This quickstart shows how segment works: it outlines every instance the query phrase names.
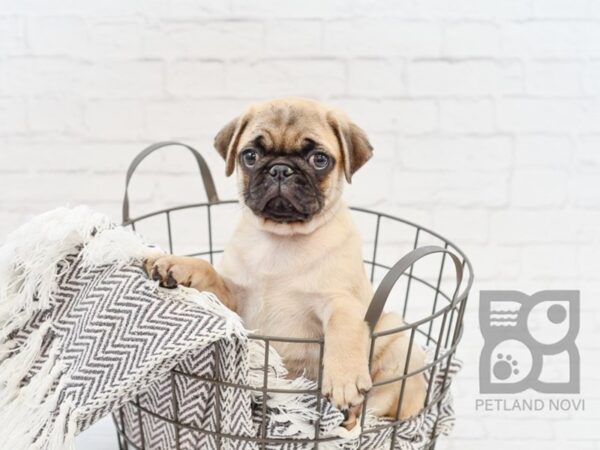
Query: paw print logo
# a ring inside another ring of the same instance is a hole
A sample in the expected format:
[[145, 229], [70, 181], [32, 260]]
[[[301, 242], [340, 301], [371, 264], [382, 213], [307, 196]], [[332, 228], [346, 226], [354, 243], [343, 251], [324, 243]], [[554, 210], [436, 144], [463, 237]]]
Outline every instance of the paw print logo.
[[[575, 342], [579, 329], [579, 291], [542, 291], [530, 296], [517, 291], [481, 291], [479, 316], [481, 331], [485, 340], [480, 359], [480, 393], [517, 393], [530, 388], [543, 393], [579, 393], [580, 382], [579, 355]], [[544, 370], [544, 363], [554, 360], [566, 365], [560, 373], [569, 375], [563, 379], [552, 379], [553, 371]]]
[[504, 355], [501, 353], [497, 353], [497, 359], [493, 367], [493, 373], [496, 378], [500, 380], [505, 380], [509, 379], [513, 375], [519, 375], [518, 361], [513, 358], [511, 354]]

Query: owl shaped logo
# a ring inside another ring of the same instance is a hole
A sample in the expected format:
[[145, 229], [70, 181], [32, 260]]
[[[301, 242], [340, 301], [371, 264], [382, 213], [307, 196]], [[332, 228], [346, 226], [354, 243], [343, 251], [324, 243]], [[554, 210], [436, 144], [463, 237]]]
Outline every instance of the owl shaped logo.
[[481, 291], [479, 317], [484, 343], [480, 359], [480, 393], [517, 393], [530, 389], [543, 393], [564, 393], [575, 394], [580, 392], [580, 357], [575, 341], [580, 325], [580, 291], [541, 291], [529, 296], [518, 291]]

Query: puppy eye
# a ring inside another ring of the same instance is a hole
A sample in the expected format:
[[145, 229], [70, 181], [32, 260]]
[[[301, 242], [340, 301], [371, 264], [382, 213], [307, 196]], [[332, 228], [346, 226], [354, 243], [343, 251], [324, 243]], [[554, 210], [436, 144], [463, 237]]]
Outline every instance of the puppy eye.
[[330, 160], [329, 156], [322, 152], [317, 152], [310, 156], [309, 161], [310, 164], [315, 168], [319, 170], [323, 170], [324, 169], [329, 165], [330, 161]]
[[255, 150], [251, 149], [247, 149], [242, 152], [241, 157], [243, 162], [246, 166], [250, 168], [253, 167], [258, 159], [258, 152]]

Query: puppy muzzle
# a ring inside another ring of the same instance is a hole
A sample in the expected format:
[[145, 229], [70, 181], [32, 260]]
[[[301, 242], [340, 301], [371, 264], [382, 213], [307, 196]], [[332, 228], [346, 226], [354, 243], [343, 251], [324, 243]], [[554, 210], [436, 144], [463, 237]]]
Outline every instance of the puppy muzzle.
[[249, 184], [245, 194], [245, 202], [257, 216], [281, 223], [307, 222], [322, 209], [322, 200], [318, 185], [310, 177], [294, 164], [289, 163], [281, 158], [277, 158], [248, 180]]

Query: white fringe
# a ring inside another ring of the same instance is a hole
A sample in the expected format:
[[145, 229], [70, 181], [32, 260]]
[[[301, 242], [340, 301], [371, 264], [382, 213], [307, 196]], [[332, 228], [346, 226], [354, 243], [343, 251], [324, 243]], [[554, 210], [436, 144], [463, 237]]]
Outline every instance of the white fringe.
[[0, 392], [0, 408], [4, 411], [7, 406], [19, 392], [19, 386], [23, 378], [26, 376], [33, 364], [39, 356], [43, 341], [51, 325], [50, 320], [40, 325], [40, 328], [31, 333], [28, 338], [22, 346], [14, 351], [12, 357], [7, 359], [0, 364], [0, 385], [3, 389]]
[[143, 239], [132, 231], [119, 226], [98, 233], [92, 240], [88, 242], [81, 252], [83, 265], [92, 267], [107, 264], [114, 264], [121, 266], [137, 261], [142, 260], [147, 257], [160, 251], [159, 249], [150, 247], [144, 243]]
[[[27, 384], [21, 387], [4, 389], [1, 395], [7, 397], [0, 411], [0, 421], [3, 425], [2, 448], [11, 449], [37, 448], [47, 450], [59, 450], [63, 447], [50, 447], [44, 439], [48, 432], [47, 425], [55, 426], [56, 420], [53, 425], [53, 414], [57, 408], [60, 392], [62, 388], [61, 377], [64, 372], [65, 367], [57, 363], [58, 345], [54, 345], [50, 352], [48, 359], [44, 362], [40, 370], [31, 378]], [[69, 405], [66, 401], [61, 408], [65, 410], [62, 414], [69, 414], [67, 409]], [[56, 388], [52, 389], [56, 382]]]

